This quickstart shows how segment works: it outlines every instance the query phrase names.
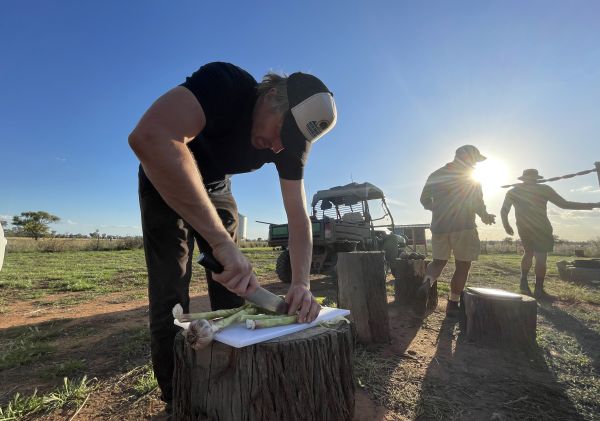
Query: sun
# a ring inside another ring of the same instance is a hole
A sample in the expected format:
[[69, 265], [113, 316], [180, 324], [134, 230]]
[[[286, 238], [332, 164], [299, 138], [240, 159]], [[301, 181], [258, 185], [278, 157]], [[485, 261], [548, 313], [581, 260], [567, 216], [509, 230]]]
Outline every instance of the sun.
[[477, 164], [473, 173], [472, 177], [481, 184], [486, 193], [491, 194], [501, 191], [501, 185], [506, 184], [508, 175], [508, 171], [505, 163], [497, 159], [493, 158], [489, 158], [484, 161]]

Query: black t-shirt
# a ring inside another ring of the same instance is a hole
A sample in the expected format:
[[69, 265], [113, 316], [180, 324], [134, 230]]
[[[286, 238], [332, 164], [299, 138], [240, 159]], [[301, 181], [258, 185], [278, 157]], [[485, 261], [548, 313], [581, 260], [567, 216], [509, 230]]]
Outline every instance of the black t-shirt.
[[206, 118], [206, 125], [203, 131], [193, 140], [188, 145], [197, 162], [205, 184], [223, 180], [230, 175], [254, 171], [268, 162], [274, 162], [281, 179], [298, 180], [303, 178], [303, 160], [284, 150], [276, 155], [270, 149], [258, 150], [251, 145], [252, 116], [257, 97], [257, 82], [249, 73], [232, 64], [220, 62], [213, 62], [205, 65], [186, 79], [182, 86], [188, 89], [195, 95], [202, 107]]

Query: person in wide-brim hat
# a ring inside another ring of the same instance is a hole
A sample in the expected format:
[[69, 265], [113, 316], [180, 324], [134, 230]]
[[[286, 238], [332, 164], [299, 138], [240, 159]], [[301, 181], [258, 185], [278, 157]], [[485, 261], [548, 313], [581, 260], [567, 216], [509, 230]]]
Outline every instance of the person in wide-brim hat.
[[546, 271], [547, 253], [553, 250], [554, 242], [553, 229], [547, 215], [547, 203], [550, 202], [563, 209], [591, 209], [595, 207], [600, 207], [600, 203], [584, 203], [567, 201], [548, 185], [540, 183], [543, 178], [536, 169], [526, 169], [518, 179], [522, 181], [507, 192], [501, 211], [501, 218], [506, 232], [510, 235], [515, 234], [508, 220], [508, 214], [514, 204], [517, 229], [524, 249], [521, 265], [521, 272], [520, 289], [523, 294], [532, 295], [528, 284], [527, 277], [535, 256], [535, 272], [536, 278], [534, 296], [539, 299], [548, 299], [553, 298], [545, 292], [543, 287]]

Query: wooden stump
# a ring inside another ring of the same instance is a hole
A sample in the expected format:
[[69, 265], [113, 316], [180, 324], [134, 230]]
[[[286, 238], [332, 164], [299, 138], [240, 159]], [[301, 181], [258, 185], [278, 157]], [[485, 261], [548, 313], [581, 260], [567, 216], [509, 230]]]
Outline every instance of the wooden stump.
[[536, 328], [537, 306], [536, 299], [521, 294], [521, 300], [509, 300], [473, 293], [468, 287], [463, 293], [466, 317], [466, 332], [468, 340], [493, 345], [527, 350], [536, 346]]
[[334, 328], [316, 327], [244, 348], [236, 348], [217, 342], [200, 351], [192, 350], [181, 333], [177, 335], [175, 341], [174, 404], [174, 420], [258, 421], [265, 420], [351, 420], [354, 412], [353, 342], [350, 325], [343, 323]]
[[[392, 263], [392, 273], [395, 279], [394, 284], [394, 296], [396, 304], [404, 305], [412, 303], [417, 290], [422, 284], [429, 261], [425, 260], [399, 259], [399, 258]], [[435, 297], [437, 297], [437, 288], [432, 288], [431, 294], [435, 293]]]
[[600, 268], [571, 267], [567, 267], [568, 279], [575, 282], [589, 282], [600, 281]]
[[338, 253], [338, 307], [351, 310], [350, 318], [352, 319], [358, 340], [363, 343], [386, 343], [390, 341], [389, 319], [388, 315], [385, 268], [383, 252], [361, 252]]
[[558, 261], [556, 264], [560, 279], [566, 281], [570, 281], [570, 274], [569, 274], [567, 269], [570, 263], [570, 262], [563, 260], [562, 261]]

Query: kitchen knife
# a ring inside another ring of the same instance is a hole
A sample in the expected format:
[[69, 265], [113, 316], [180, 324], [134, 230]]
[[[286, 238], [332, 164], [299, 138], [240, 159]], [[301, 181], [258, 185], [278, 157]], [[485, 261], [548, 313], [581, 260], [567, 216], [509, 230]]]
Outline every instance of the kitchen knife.
[[[245, 299], [264, 309], [281, 314], [287, 314], [288, 308], [288, 304], [280, 297], [259, 286], [254, 292], [246, 296]], [[202, 252], [197, 260], [199, 264], [217, 274], [223, 272], [224, 268], [210, 253]]]

